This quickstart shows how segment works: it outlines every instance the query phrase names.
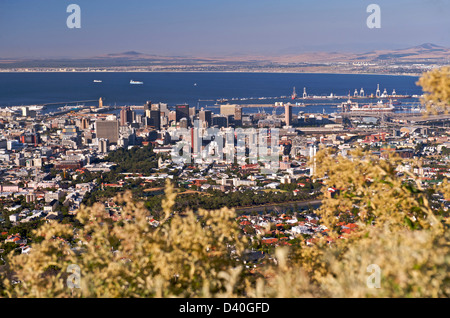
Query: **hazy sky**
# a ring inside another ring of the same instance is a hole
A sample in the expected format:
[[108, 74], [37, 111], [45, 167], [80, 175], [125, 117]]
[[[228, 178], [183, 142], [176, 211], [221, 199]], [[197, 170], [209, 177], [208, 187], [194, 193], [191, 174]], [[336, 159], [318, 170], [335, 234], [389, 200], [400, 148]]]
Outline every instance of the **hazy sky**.
[[[175, 55], [195, 55], [268, 54], [299, 53], [307, 51], [367, 51], [378, 49], [402, 48], [428, 43], [450, 47], [450, 0], [242, 0], [37, 0], [0, 0], [0, 58], [25, 57], [84, 57], [129, 51], [137, 51], [150, 54]], [[367, 16], [366, 8], [371, 2], [381, 6], [381, 29], [369, 29], [366, 24]], [[81, 29], [69, 29], [66, 25], [68, 4], [78, 4], [81, 8]]]

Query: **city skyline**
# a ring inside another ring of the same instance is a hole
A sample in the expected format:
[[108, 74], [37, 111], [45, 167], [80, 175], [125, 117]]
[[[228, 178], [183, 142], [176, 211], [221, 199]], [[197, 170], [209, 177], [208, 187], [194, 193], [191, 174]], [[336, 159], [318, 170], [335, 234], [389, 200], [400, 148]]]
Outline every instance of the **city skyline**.
[[3, 44], [0, 48], [0, 58], [77, 58], [132, 51], [165, 56], [200, 56], [281, 55], [319, 51], [360, 52], [389, 49], [400, 49], [427, 43], [450, 47], [450, 40], [446, 35], [450, 29], [450, 23], [447, 18], [450, 12], [450, 4], [444, 1], [418, 0], [413, 1], [401, 0], [394, 3], [384, 0], [376, 1], [381, 9], [381, 29], [369, 29], [365, 22], [370, 15], [366, 10], [371, 1], [356, 3], [348, 0], [338, 2], [327, 0], [320, 3], [286, 0], [274, 2], [265, 0], [240, 2], [235, 1], [215, 2], [195, 0], [188, 3], [176, 0], [169, 3], [152, 1], [147, 3], [115, 1], [75, 1], [81, 7], [81, 29], [69, 29], [65, 23], [69, 15], [66, 10], [71, 1], [61, 1], [49, 0], [44, 3], [28, 1], [0, 3], [0, 40]]
[[[444, 298], [449, 296], [450, 186], [450, 0], [340, 0], [246, 0], [173, 0], [169, 1], [107, 0], [0, 0], [0, 298], [155, 298], [157, 307], [170, 315], [183, 313], [206, 314], [286, 313], [302, 308], [299, 298]], [[293, 300], [287, 303], [272, 302], [284, 298]]]

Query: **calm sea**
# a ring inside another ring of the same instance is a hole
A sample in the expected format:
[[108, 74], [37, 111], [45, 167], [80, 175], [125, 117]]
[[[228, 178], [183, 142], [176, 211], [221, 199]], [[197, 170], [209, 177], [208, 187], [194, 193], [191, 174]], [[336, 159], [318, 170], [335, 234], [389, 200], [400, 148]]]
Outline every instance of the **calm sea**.
[[[102, 96], [105, 105], [142, 105], [147, 101], [168, 103], [170, 107], [182, 103], [202, 107], [212, 106], [220, 99], [227, 99], [229, 103], [252, 104], [268, 104], [277, 101], [289, 101], [294, 87], [300, 97], [305, 86], [309, 95], [327, 96], [331, 94], [338, 95], [353, 95], [354, 91], [363, 88], [366, 94], [375, 94], [378, 83], [382, 93], [385, 88], [389, 94], [395, 89], [398, 94], [411, 95], [422, 94], [421, 88], [416, 85], [418, 77], [401, 76], [330, 74], [240, 73], [97, 73], [90, 73], [0, 73], [0, 107], [56, 103], [61, 103], [61, 105], [47, 107], [51, 110], [74, 101], [98, 100]], [[342, 101], [325, 101], [304, 102], [314, 104], [301, 109], [305, 111], [330, 113], [336, 111], [336, 105]], [[144, 85], [130, 85], [130, 80], [143, 81]], [[405, 104], [417, 102], [416, 99], [402, 102]], [[245, 112], [254, 112], [256, 109], [246, 109]], [[101, 80], [101, 83], [94, 83], [94, 80]], [[211, 107], [214, 112], [219, 108]], [[279, 108], [279, 113], [285, 112]], [[270, 108], [266, 112], [273, 112]]]

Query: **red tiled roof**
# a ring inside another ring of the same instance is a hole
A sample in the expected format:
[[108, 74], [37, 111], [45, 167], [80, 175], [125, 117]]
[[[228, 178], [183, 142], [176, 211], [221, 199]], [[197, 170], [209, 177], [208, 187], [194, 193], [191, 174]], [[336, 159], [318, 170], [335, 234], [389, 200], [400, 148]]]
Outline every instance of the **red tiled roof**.
[[262, 241], [263, 244], [270, 244], [275, 243], [279, 240], [276, 238], [263, 238]]

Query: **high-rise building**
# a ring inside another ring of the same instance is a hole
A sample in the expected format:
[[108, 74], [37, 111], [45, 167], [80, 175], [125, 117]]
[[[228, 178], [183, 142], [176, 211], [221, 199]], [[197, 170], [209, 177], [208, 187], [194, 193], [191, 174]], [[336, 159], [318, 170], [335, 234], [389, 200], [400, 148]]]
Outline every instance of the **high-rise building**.
[[147, 122], [149, 126], [153, 126], [156, 128], [154, 129], [160, 130], [161, 126], [161, 114], [159, 110], [146, 110], [146, 117], [151, 120]]
[[82, 118], [80, 124], [80, 128], [81, 130], [85, 130], [89, 129], [90, 125], [90, 122], [89, 118]]
[[96, 137], [100, 139], [101, 138], [108, 139], [110, 143], [116, 144], [119, 138], [119, 121], [117, 120], [100, 120], [95, 123], [96, 130]]
[[28, 117], [29, 115], [29, 108], [27, 107], [22, 107], [22, 116], [24, 117]]
[[215, 116], [212, 118], [213, 126], [218, 126], [218, 128], [223, 128], [228, 127], [228, 121], [227, 117], [217, 115], [219, 116]]
[[288, 105], [285, 105], [285, 120], [286, 126], [292, 126], [292, 117], [293, 119], [292, 112], [292, 106], [290, 104], [286, 104]]
[[141, 123], [144, 127], [151, 126], [152, 126], [153, 122], [152, 121], [149, 117], [145, 116], [141, 118]]
[[236, 106], [235, 111], [234, 122], [235, 120], [235, 125], [241, 126], [242, 124], [242, 107], [240, 106]]
[[170, 122], [175, 121], [176, 123], [176, 111], [170, 111], [168, 117], [168, 121]]
[[124, 107], [120, 112], [120, 124], [121, 126], [125, 126], [134, 122], [135, 120], [135, 115], [134, 111], [131, 110], [130, 107]]
[[144, 106], [144, 111], [151, 110], [152, 108], [152, 103], [151, 101], [147, 101], [145, 105]]
[[208, 110], [204, 110], [203, 107], [199, 113], [199, 117], [200, 121], [207, 123], [207, 127], [212, 126], [212, 112]]
[[168, 118], [170, 111], [166, 103], [159, 103], [158, 105], [158, 109], [162, 114], [162, 116], [167, 116]]
[[229, 123], [230, 123], [234, 122], [237, 126], [242, 124], [242, 107], [238, 105], [232, 105], [226, 104], [228, 105], [221, 105], [220, 108], [220, 115], [225, 116], [229, 119]]
[[109, 143], [108, 139], [101, 138], [99, 139], [98, 140], [98, 147], [99, 153], [108, 153]]
[[178, 122], [183, 118], [185, 118], [189, 120], [189, 105], [185, 105], [187, 104], [183, 105], [177, 105], [176, 108], [176, 121]]
[[226, 104], [228, 105], [221, 105], [220, 108], [220, 115], [225, 116], [235, 116], [236, 112], [236, 106], [238, 105], [232, 105]]
[[314, 145], [310, 147], [310, 160], [311, 164], [310, 169], [310, 176], [313, 177], [316, 171], [316, 157], [315, 159], [317, 152], [317, 147]]
[[163, 105], [159, 103], [157, 104], [152, 104], [150, 108], [150, 110], [159, 111], [161, 112], [162, 111], [162, 107], [160, 106]]
[[194, 107], [190, 107], [189, 110], [189, 116], [191, 117], [195, 117], [197, 114], [197, 109]]
[[103, 102], [102, 98], [99, 98], [99, 108], [102, 108], [103, 106]]

